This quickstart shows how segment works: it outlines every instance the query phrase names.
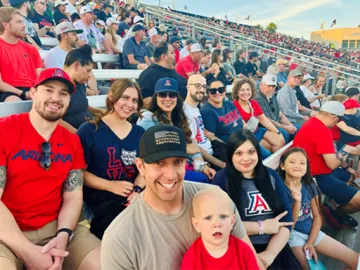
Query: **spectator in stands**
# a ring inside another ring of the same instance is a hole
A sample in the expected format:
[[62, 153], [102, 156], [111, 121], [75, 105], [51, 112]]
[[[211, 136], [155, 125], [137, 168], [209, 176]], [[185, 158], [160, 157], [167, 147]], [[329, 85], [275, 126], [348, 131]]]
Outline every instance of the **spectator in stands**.
[[232, 206], [232, 201], [226, 193], [218, 187], [211, 186], [198, 192], [193, 199], [193, 215], [192, 222], [194, 227], [201, 236], [196, 240], [185, 254], [181, 266], [180, 270], [197, 269], [249, 269], [258, 270], [259, 268], [254, 254], [250, 247], [239, 239], [230, 235], [234, 220], [234, 216]]
[[175, 79], [177, 81], [179, 89], [179, 95], [185, 100], [187, 91], [186, 86], [187, 80], [178, 74], [175, 69], [175, 56], [173, 48], [170, 44], [162, 42], [155, 48], [154, 55], [154, 62], [145, 70], [141, 73], [138, 80], [144, 102], [144, 107], [148, 109], [150, 106], [154, 93], [155, 85], [159, 79], [167, 77]]
[[312, 92], [316, 89], [312, 88], [314, 87], [310, 88], [310, 87], [312, 83], [312, 79], [315, 79], [309, 74], [308, 74], [303, 77], [300, 88], [302, 91], [305, 97], [308, 101], [309, 102], [312, 109], [316, 110], [320, 109], [321, 105], [321, 104], [319, 100], [325, 97], [325, 94], [318, 94], [318, 92]]
[[30, 95], [29, 90], [34, 84], [43, 66], [41, 58], [37, 49], [31, 45], [22, 40], [25, 36], [25, 25], [20, 11], [10, 7], [2, 7], [0, 10], [0, 90], [0, 102], [20, 101], [23, 100], [30, 99]]
[[215, 69], [211, 71], [212, 70], [208, 71], [208, 69], [210, 69], [211, 60], [212, 54], [210, 51], [211, 50], [205, 49], [207, 50], [203, 51], [201, 59], [199, 62], [200, 66], [200, 68], [199, 72], [202, 74], [204, 74], [207, 70], [209, 74], [210, 73], [215, 71]]
[[73, 13], [71, 16], [71, 21], [74, 25], [77, 21], [81, 20], [81, 19], [78, 13]]
[[199, 40], [199, 44], [202, 46], [203, 50], [207, 50], [208, 48], [207, 43], [206, 45], [207, 39], [205, 37], [201, 37]]
[[95, 25], [96, 27], [102, 35], [105, 35], [106, 31], [106, 25], [104, 21], [100, 20], [96, 20]]
[[194, 44], [195, 44], [195, 42], [192, 38], [188, 38], [185, 43], [185, 47], [180, 50], [180, 61], [183, 58], [187, 57], [190, 53], [191, 46]]
[[54, 7], [54, 11], [53, 15], [56, 25], [60, 24], [62, 22], [69, 22], [68, 14], [66, 12], [66, 5], [68, 5], [68, 1], [64, 0], [56, 0], [55, 3]]
[[129, 12], [127, 12], [122, 19], [119, 25], [119, 28], [117, 32], [120, 36], [124, 38], [127, 34], [130, 28], [129, 24], [131, 23], [131, 17]]
[[155, 27], [156, 27], [155, 21], [152, 19], [151, 18], [148, 22], [147, 29], [150, 30]]
[[135, 25], [132, 29], [134, 36], [126, 40], [124, 44], [122, 57], [123, 59], [123, 65], [125, 69], [136, 69], [143, 70], [147, 68], [151, 64], [147, 55], [147, 51], [146, 46], [143, 41], [146, 34], [145, 29], [142, 25]]
[[320, 95], [322, 94], [323, 88], [326, 82], [326, 78], [322, 75], [320, 75], [316, 77], [313, 86], [312, 84], [309, 88], [314, 94], [317, 93]]
[[187, 79], [192, 75], [195, 74], [199, 73], [200, 67], [199, 61], [201, 60], [202, 54], [202, 49], [200, 44], [196, 43], [192, 45], [191, 46], [189, 55], [183, 58], [182, 57], [178, 63], [177, 63], [175, 68], [178, 74], [182, 76]]
[[75, 28], [83, 30], [83, 33], [78, 35], [79, 39], [79, 46], [81, 46], [85, 44], [88, 44], [93, 50], [93, 52], [101, 53], [103, 49], [104, 36], [97, 28], [94, 24], [93, 21], [94, 14], [92, 10], [89, 6], [85, 6], [80, 9], [80, 14], [81, 20], [80, 20], [73, 24]]
[[73, 49], [77, 47], [78, 38], [77, 34], [83, 33], [83, 30], [79, 29], [75, 29], [72, 24], [73, 23], [67, 22], [63, 22], [56, 26], [55, 31], [58, 40], [60, 44], [49, 51], [44, 58], [44, 64], [45, 68], [62, 68], [64, 64], [67, 53]]
[[262, 161], [260, 146], [255, 137], [249, 130], [236, 130], [230, 137], [227, 144], [226, 155], [226, 169], [222, 171], [222, 177], [218, 176], [213, 184], [218, 185], [226, 191], [234, 202], [239, 212], [242, 219], [246, 222], [245, 228], [265, 269], [301, 269], [288, 243], [292, 224], [291, 206], [284, 183], [277, 173], [273, 170], [264, 166]]
[[258, 142], [268, 150], [273, 153], [280, 149], [281, 147], [285, 145], [285, 141], [281, 133], [275, 126], [264, 114], [262, 110], [257, 101], [253, 100], [256, 94], [256, 89], [254, 83], [249, 79], [243, 79], [236, 82], [233, 86], [232, 94], [233, 102], [235, 106], [239, 112], [248, 129], [253, 132]]
[[104, 3], [103, 10], [99, 10], [101, 11], [95, 15], [98, 17], [96, 18], [105, 22], [108, 21], [106, 20], [112, 17], [111, 11], [112, 12], [114, 8], [114, 7], [106, 3]]
[[[82, 170], [86, 167], [79, 138], [58, 125], [61, 118], [65, 113], [70, 101], [70, 94], [76, 90], [68, 75], [62, 69], [48, 69], [42, 71], [30, 92], [33, 103], [30, 113], [16, 114], [2, 119], [0, 126], [1, 139], [0, 144], [0, 214], [1, 218], [0, 227], [0, 269], [48, 269], [52, 268], [77, 269], [100, 269], [100, 241], [83, 226], [77, 225], [81, 211], [83, 202], [82, 188], [83, 184]], [[17, 14], [20, 24], [24, 27], [21, 17]]]
[[234, 66], [236, 74], [236, 75], [240, 77], [243, 76], [247, 77], [246, 66], [246, 51], [242, 49], [241, 49], [237, 51], [236, 55], [236, 59], [238, 59], [234, 62]]
[[344, 160], [342, 154], [336, 154], [333, 141], [333, 137], [329, 128], [333, 127], [344, 114], [346, 108], [340, 102], [334, 101], [328, 101], [321, 107], [320, 112], [317, 116], [307, 121], [300, 129], [295, 137], [293, 144], [294, 147], [300, 147], [304, 149], [308, 155], [312, 177], [315, 177], [317, 183], [322, 193], [335, 200], [338, 205], [336, 212], [329, 204], [325, 205], [323, 209], [327, 223], [334, 228], [341, 228], [342, 224], [351, 227], [356, 227], [358, 222], [348, 215], [344, 215], [344, 212], [356, 212], [360, 210], [360, 192], [345, 183], [351, 179], [350, 173], [345, 170], [350, 167]]
[[339, 150], [341, 148], [343, 144], [347, 144], [353, 146], [355, 146], [360, 145], [360, 138], [359, 134], [360, 130], [360, 118], [357, 117], [357, 112], [360, 107], [360, 105], [357, 101], [352, 99], [347, 99], [343, 104], [345, 108], [345, 111], [343, 120], [347, 127], [353, 128], [352, 132], [354, 130], [358, 131], [356, 135], [351, 134], [350, 132], [346, 132], [340, 129], [340, 139], [338, 144], [337, 145]]
[[167, 32], [161, 32], [161, 41], [164, 42], [169, 42], [169, 37]]
[[138, 15], [137, 11], [135, 7], [133, 7], [129, 10], [131, 18], [131, 22], [129, 24], [130, 27], [137, 22], [134, 22], [134, 20], [137, 15], [138, 17], [142, 18], [139, 16]]
[[25, 38], [29, 43], [33, 45], [39, 50], [41, 50], [42, 43], [41, 42], [37, 32], [33, 24], [29, 18], [28, 19], [28, 15], [30, 11], [30, 5], [29, 1], [21, 0], [11, 0], [10, 3], [12, 7], [19, 10], [24, 21], [26, 27], [25, 30], [25, 34], [26, 34]]
[[[280, 88], [284, 87], [284, 86], [287, 82], [288, 77], [285, 71], [286, 66], [288, 63], [288, 61], [284, 59], [278, 59], [276, 62], [276, 71], [278, 71], [274, 75], [278, 76], [277, 77], [278, 84]], [[271, 72], [270, 74], [272, 74]]]
[[[101, 259], [103, 269], [129, 269], [133, 268], [170, 269], [179, 269], [184, 255], [186, 251], [198, 237], [198, 234], [191, 224], [192, 212], [192, 198], [197, 192], [205, 187], [204, 185], [184, 182], [186, 160], [188, 156], [186, 152], [186, 137], [182, 130], [173, 126], [158, 125], [146, 131], [140, 141], [139, 158], [135, 160], [140, 173], [144, 177], [146, 185], [145, 190], [127, 211], [127, 215], [119, 215], [105, 233], [103, 237]], [[232, 234], [251, 246], [252, 246], [234, 206], [235, 221]], [[180, 144], [174, 142], [174, 137]], [[165, 143], [160, 144], [159, 140]]]
[[222, 48], [222, 44], [223, 45], [220, 39], [218, 38], [217, 38], [213, 39], [213, 41], [211, 51], [213, 52], [215, 50], [220, 50], [221, 52]]
[[222, 51], [223, 59], [223, 67], [227, 75], [232, 77], [235, 78], [237, 74], [236, 73], [235, 69], [231, 62], [232, 60], [233, 55], [233, 51], [227, 48]]
[[44, 14], [46, 10], [46, 0], [36, 0], [33, 5], [33, 10], [29, 13], [28, 18], [31, 20], [35, 27], [37, 31], [39, 36], [42, 36], [55, 37], [55, 35], [53, 31], [54, 21], [49, 17], [45, 14]]
[[327, 235], [321, 231], [322, 223], [322, 216], [321, 193], [311, 174], [309, 163], [306, 153], [302, 148], [292, 148], [282, 155], [280, 161], [279, 173], [288, 188], [287, 194], [292, 205], [292, 214], [295, 225], [290, 235], [289, 245], [291, 246], [295, 256], [301, 265], [303, 270], [309, 267], [304, 250], [308, 250], [311, 258], [317, 261], [318, 256], [317, 253], [321, 253], [327, 256], [343, 262], [352, 269], [356, 269], [358, 261], [359, 254]]
[[249, 55], [249, 60], [246, 64], [246, 76], [258, 82], [262, 79], [260, 78], [264, 75], [258, 70], [258, 67], [256, 63], [258, 60], [258, 53], [256, 52], [251, 52]]
[[[77, 0], [67, 0], [68, 4], [67, 2], [66, 9], [66, 13], [67, 13], [71, 16], [73, 16], [73, 14], [78, 14], [78, 12], [75, 7], [76, 1]], [[72, 22], [74, 23], [73, 19]]]
[[300, 125], [305, 121], [306, 121], [310, 118], [308, 116], [304, 116], [299, 113], [299, 107], [297, 99], [296, 94], [295, 86], [299, 85], [302, 78], [302, 73], [299, 69], [295, 69], [290, 72], [288, 78], [288, 82], [280, 89], [277, 95], [277, 100], [280, 106], [282, 112], [288, 119], [292, 124], [296, 123]]
[[287, 118], [281, 111], [275, 95], [275, 89], [277, 85], [277, 79], [275, 75], [265, 74], [263, 77], [259, 87], [259, 91], [253, 99], [257, 101], [266, 117], [270, 120], [281, 133], [286, 143], [293, 139], [299, 126], [291, 123]]
[[222, 81], [224, 85], [231, 85], [234, 79], [231, 74], [227, 74], [227, 73], [224, 68], [223, 59], [222, 54], [221, 56], [221, 51], [216, 49], [217, 50], [213, 50], [212, 55], [211, 63], [210, 68], [214, 71], [207, 70], [206, 73], [207, 73], [206, 77], [208, 81], [218, 80]]
[[172, 45], [175, 55], [175, 63], [178, 63], [180, 59], [180, 53], [179, 49], [181, 40], [180, 38], [176, 36], [172, 36], [170, 39], [170, 44]]
[[85, 45], [80, 48], [71, 50], [67, 55], [65, 61], [63, 69], [68, 73], [72, 81], [76, 86], [76, 91], [71, 95], [71, 99], [69, 107], [60, 124], [71, 132], [75, 133], [82, 123], [86, 122], [87, 120], [91, 119], [91, 115], [95, 115], [102, 112], [102, 110], [89, 106], [87, 96], [87, 86], [85, 85], [89, 79], [92, 69], [94, 63], [91, 56], [92, 51], [90, 45]]
[[139, 88], [135, 83], [127, 79], [122, 79], [114, 82], [109, 91], [106, 101], [106, 112], [98, 115], [94, 121], [83, 124], [77, 132], [80, 138], [84, 151], [85, 161], [87, 165], [87, 169], [84, 175], [84, 200], [87, 211], [91, 213], [90, 224], [90, 229], [100, 240], [103, 236], [104, 232], [117, 215], [121, 213], [138, 195], [142, 191], [145, 186], [142, 176], [139, 174], [135, 164], [135, 160], [138, 155], [140, 138], [144, 132], [143, 128], [131, 123], [126, 120], [134, 113], [140, 114], [140, 110], [142, 106], [142, 101]]
[[148, 57], [151, 63], [154, 63], [154, 54], [155, 48], [161, 41], [161, 37], [159, 31], [155, 28], [153, 28], [148, 31], [148, 35], [150, 39], [150, 41], [146, 44], [147, 52]]
[[[159, 124], [168, 125], [173, 125], [183, 129], [188, 143], [187, 152], [195, 163], [195, 160], [200, 161], [202, 166], [198, 168], [194, 167], [195, 172], [187, 169], [186, 179], [191, 181], [204, 182], [208, 183], [209, 182], [207, 178], [212, 179], [216, 172], [207, 165], [204, 161], [201, 154], [200, 149], [191, 138], [191, 132], [188, 121], [183, 108], [183, 101], [179, 96], [177, 81], [171, 78], [162, 78], [155, 84], [155, 90], [149, 110], [142, 113], [142, 117], [137, 121], [137, 125], [141, 126], [146, 130], [151, 127]], [[203, 174], [207, 175], [206, 179]]]
[[202, 117], [200, 111], [198, 107], [206, 93], [207, 87], [205, 78], [199, 74], [194, 75], [190, 76], [187, 84], [187, 88], [188, 92], [184, 104], [184, 112], [188, 119], [189, 123], [189, 127], [192, 133], [191, 138], [196, 144], [200, 147], [201, 153], [204, 159], [216, 168], [225, 168], [225, 162], [218, 159], [212, 156], [214, 152], [212, 148], [211, 142], [205, 134], [205, 129]]
[[360, 91], [358, 87], [348, 87], [345, 91], [345, 95], [346, 95], [350, 98], [348, 99], [352, 99], [358, 102], [359, 100], [360, 95]]
[[106, 51], [109, 54], [118, 54], [122, 53], [123, 49], [124, 41], [117, 33], [119, 23], [115, 18], [111, 17], [112, 18], [108, 18], [106, 22], [107, 28], [105, 36], [105, 40], [107, 40], [108, 48]]

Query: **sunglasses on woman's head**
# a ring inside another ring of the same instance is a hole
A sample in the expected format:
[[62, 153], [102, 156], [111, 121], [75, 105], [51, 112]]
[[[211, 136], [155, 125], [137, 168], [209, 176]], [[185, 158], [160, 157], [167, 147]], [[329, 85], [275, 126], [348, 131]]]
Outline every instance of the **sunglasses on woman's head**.
[[44, 142], [43, 144], [42, 142], [41, 148], [42, 152], [40, 158], [40, 163], [41, 167], [45, 169], [46, 171], [50, 169], [51, 161], [50, 152], [51, 154], [51, 146], [49, 142]]
[[217, 91], [218, 92], [221, 94], [225, 92], [226, 91], [226, 87], [220, 87], [218, 88], [210, 88], [207, 90], [211, 93], [209, 94], [215, 95]]
[[171, 92], [161, 92], [157, 94], [159, 98], [166, 99], [164, 98], [170, 97], [168, 98], [173, 99], [177, 98], [177, 93]]

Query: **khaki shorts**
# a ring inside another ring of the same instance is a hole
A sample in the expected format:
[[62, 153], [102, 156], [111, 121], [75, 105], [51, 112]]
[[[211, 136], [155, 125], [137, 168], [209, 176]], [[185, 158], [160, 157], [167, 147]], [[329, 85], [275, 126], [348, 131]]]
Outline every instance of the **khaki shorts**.
[[[74, 236], [72, 240], [67, 247], [67, 251], [69, 251], [69, 255], [64, 259], [63, 266], [62, 270], [74, 270], [78, 268], [80, 264], [83, 260], [91, 251], [95, 249], [101, 245], [101, 241], [91, 233], [86, 227], [78, 224], [74, 231]], [[48, 242], [55, 237], [57, 230], [57, 221], [53, 221], [38, 230], [34, 231], [24, 231], [23, 233], [28, 240], [34, 244], [38, 245], [43, 246]], [[0, 257], [4, 257], [8, 259], [15, 265], [17, 269], [22, 270], [24, 266], [22, 261], [18, 258], [16, 256], [4, 243], [0, 241]]]

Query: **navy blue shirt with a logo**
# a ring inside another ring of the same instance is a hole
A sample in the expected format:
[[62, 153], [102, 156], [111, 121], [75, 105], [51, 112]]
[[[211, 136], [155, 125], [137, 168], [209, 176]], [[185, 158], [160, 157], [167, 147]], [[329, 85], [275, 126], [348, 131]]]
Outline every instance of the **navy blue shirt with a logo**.
[[217, 108], [213, 106], [208, 102], [203, 105], [200, 110], [203, 119], [204, 125], [206, 130], [214, 134], [218, 138], [227, 143], [229, 137], [235, 130], [243, 128], [243, 124], [241, 116], [234, 104], [228, 101], [224, 100], [221, 108]]
[[[46, 26], [54, 26], [54, 21], [49, 17], [45, 15], [42, 15], [38, 13], [34, 10], [31, 10], [33, 11], [29, 13], [28, 18], [34, 23], [38, 24], [39, 28], [40, 29], [41, 29]], [[53, 37], [55, 37], [54, 33], [48, 31], [46, 34], [47, 35]]]
[[[81, 125], [77, 132], [80, 138], [84, 151], [85, 161], [87, 165], [87, 171], [97, 176], [106, 180], [113, 181], [123, 180], [134, 183], [138, 173], [135, 163], [135, 160], [138, 155], [140, 138], [144, 132], [143, 128], [136, 125], [132, 125], [132, 130], [125, 138], [121, 139], [101, 120], [97, 126], [88, 122]], [[110, 205], [114, 201], [124, 202], [128, 199], [107, 191], [97, 190], [84, 186], [84, 202], [91, 208], [95, 215], [102, 210], [107, 208], [103, 206]]]

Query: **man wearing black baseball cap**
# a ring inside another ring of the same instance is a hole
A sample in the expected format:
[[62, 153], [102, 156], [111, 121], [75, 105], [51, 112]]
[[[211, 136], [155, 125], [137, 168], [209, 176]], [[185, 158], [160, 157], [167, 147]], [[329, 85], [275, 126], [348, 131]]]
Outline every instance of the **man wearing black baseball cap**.
[[82, 170], [86, 167], [83, 150], [78, 136], [69, 132], [58, 124], [68, 107], [70, 100], [70, 94], [76, 90], [68, 75], [62, 69], [44, 69], [40, 74], [34, 86], [29, 90], [34, 105], [29, 113], [18, 114], [3, 118], [0, 124], [0, 226], [0, 269], [20, 269], [24, 267], [28, 269], [100, 269], [100, 240], [90, 233], [86, 227], [77, 225], [82, 208], [83, 200], [82, 187], [83, 183]]
[[[192, 197], [200, 190], [208, 185], [203, 184], [184, 182], [185, 166], [188, 157], [186, 153], [186, 140], [184, 132], [175, 126], [158, 125], [147, 130], [142, 137], [140, 143], [139, 157], [135, 162], [146, 183], [146, 189], [122, 214], [117, 217], [106, 231], [103, 238], [101, 255], [102, 269], [179, 269], [184, 255], [186, 251], [199, 235], [191, 225], [192, 211]], [[232, 234], [243, 240], [252, 247], [234, 203], [233, 206], [234, 212], [236, 216]]]

